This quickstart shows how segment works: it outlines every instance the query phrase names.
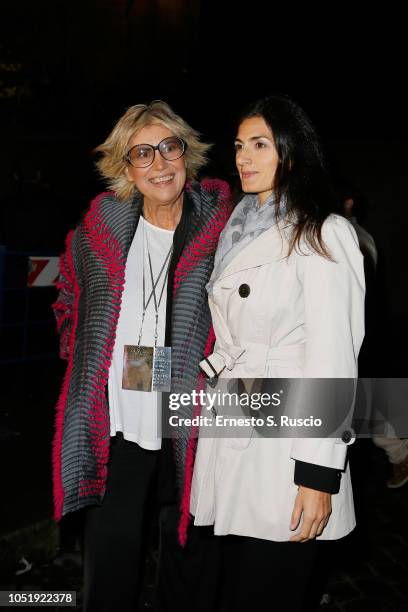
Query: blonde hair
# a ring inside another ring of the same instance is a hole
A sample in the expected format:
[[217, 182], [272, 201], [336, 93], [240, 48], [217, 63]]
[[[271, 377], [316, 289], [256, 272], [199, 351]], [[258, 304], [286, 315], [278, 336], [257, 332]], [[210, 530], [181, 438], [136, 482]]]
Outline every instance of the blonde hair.
[[166, 127], [175, 135], [183, 139], [186, 143], [186, 150], [184, 155], [188, 179], [195, 179], [199, 170], [207, 163], [206, 154], [211, 145], [201, 142], [199, 133], [192, 128], [163, 101], [158, 100], [152, 102], [148, 105], [142, 104], [131, 106], [118, 121], [105, 141], [94, 150], [95, 154], [100, 152], [101, 156], [96, 163], [97, 169], [108, 185], [116, 194], [119, 201], [124, 201], [130, 198], [136, 190], [134, 183], [129, 181], [126, 176], [125, 171], [128, 162], [125, 157], [128, 149], [130, 139], [142, 128], [155, 124], [161, 124]]

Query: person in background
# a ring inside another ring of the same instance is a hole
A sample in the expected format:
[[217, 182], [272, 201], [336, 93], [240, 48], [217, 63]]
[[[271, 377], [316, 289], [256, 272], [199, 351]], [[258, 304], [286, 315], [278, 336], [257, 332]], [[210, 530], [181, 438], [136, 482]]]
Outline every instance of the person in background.
[[[366, 297], [365, 317], [366, 327], [365, 337], [359, 359], [359, 366], [360, 376], [367, 377], [364, 381], [368, 398], [372, 405], [372, 411], [379, 416], [385, 411], [381, 403], [388, 404], [390, 398], [394, 397], [397, 390], [389, 388], [388, 399], [384, 389], [384, 382], [380, 382], [371, 377], [377, 372], [382, 378], [384, 374], [377, 369], [382, 362], [381, 349], [384, 343], [381, 339], [382, 330], [385, 313], [382, 307], [381, 289], [378, 276], [379, 258], [375, 241], [373, 237], [361, 224], [360, 218], [364, 211], [364, 198], [358, 189], [348, 181], [342, 180], [337, 185], [339, 193], [340, 211], [350, 222], [356, 231], [361, 251], [364, 257], [364, 262], [367, 292]], [[375, 445], [384, 450], [392, 469], [391, 475], [386, 482], [387, 488], [400, 488], [408, 482], [408, 439], [403, 439], [398, 437], [393, 426], [389, 421], [390, 413], [386, 417], [384, 435], [374, 435], [372, 439]], [[382, 386], [380, 391], [378, 385]]]

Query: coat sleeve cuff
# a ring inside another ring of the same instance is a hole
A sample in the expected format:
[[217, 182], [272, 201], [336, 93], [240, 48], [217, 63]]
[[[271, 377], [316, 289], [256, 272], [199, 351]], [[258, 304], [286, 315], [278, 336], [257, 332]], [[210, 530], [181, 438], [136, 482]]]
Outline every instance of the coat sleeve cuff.
[[333, 494], [337, 494], [339, 492], [341, 477], [341, 471], [336, 469], [296, 460], [295, 462], [294, 481], [297, 486], [304, 486], [313, 489]]

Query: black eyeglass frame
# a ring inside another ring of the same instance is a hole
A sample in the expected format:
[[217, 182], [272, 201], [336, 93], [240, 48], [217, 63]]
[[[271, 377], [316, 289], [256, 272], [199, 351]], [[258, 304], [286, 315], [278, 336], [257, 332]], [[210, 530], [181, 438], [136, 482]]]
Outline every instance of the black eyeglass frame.
[[[187, 143], [181, 138], [177, 136], [169, 136], [160, 141], [157, 145], [153, 145], [146, 143], [142, 143], [135, 145], [127, 152], [125, 156], [125, 160], [133, 167], [144, 168], [148, 167], [153, 164], [155, 157], [155, 153], [157, 149], [162, 157], [168, 161], [174, 161], [182, 157], [185, 152], [187, 147]], [[140, 146], [144, 147], [148, 147], [153, 150], [153, 155], [152, 159], [148, 164], [141, 166], [134, 166], [131, 161], [130, 156], [131, 151], [135, 148]], [[163, 143], [171, 139], [171, 140], [175, 139], [179, 141], [182, 146], [182, 150], [181, 154], [174, 158], [168, 159], [163, 153], [161, 149]]]

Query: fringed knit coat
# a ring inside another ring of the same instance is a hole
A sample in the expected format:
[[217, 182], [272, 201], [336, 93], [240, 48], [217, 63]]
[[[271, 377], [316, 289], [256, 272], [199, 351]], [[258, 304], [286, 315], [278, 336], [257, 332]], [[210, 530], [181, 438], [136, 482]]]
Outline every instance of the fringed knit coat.
[[[67, 235], [65, 252], [60, 261], [59, 294], [54, 306], [60, 338], [60, 354], [68, 363], [56, 411], [56, 427], [53, 449], [53, 467], [55, 516], [57, 520], [67, 513], [101, 502], [105, 492], [110, 439], [109, 410], [105, 389], [107, 384], [124, 286], [126, 260], [142, 210], [143, 198], [138, 194], [126, 202], [118, 202], [113, 193], [103, 193], [93, 201], [82, 222]], [[166, 343], [172, 346], [172, 392], [181, 393], [203, 388], [204, 381], [199, 369], [200, 359], [211, 353], [214, 339], [205, 286], [211, 275], [218, 238], [230, 214], [230, 194], [227, 184], [219, 180], [208, 179], [201, 182], [186, 183], [182, 217], [175, 233], [173, 255], [170, 266], [166, 328]], [[180, 541], [184, 545], [189, 521], [189, 500], [197, 432], [193, 427], [178, 431], [173, 443], [181, 514], [179, 533]], [[193, 408], [188, 406], [181, 409], [179, 416], [191, 417]]]

